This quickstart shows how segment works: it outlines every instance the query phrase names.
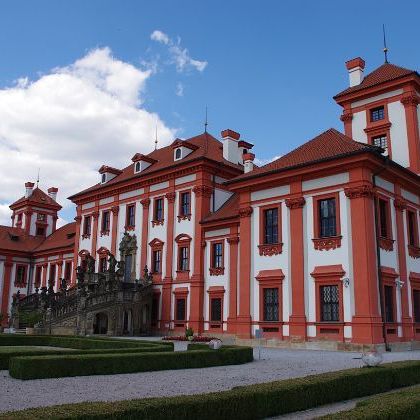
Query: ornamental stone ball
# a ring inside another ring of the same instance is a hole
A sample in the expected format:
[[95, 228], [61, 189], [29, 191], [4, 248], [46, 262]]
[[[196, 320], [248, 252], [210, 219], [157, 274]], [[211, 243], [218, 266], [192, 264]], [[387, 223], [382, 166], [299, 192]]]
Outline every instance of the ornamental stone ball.
[[218, 339], [214, 339], [209, 342], [209, 348], [215, 350], [217, 350], [221, 348], [222, 346], [222, 341]]
[[369, 351], [371, 352], [363, 353], [362, 356], [362, 360], [365, 364], [366, 366], [371, 367], [378, 366], [383, 360], [383, 355], [377, 351]]

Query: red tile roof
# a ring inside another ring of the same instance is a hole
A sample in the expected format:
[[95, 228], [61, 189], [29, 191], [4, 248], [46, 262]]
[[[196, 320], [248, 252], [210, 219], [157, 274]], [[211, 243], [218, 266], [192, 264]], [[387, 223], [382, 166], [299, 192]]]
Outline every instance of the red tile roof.
[[238, 180], [241, 180], [264, 174], [306, 165], [320, 161], [336, 158], [365, 151], [378, 151], [378, 148], [367, 144], [357, 142], [345, 135], [332, 128], [309, 141], [276, 160], [264, 166], [257, 168], [250, 172], [241, 175], [226, 183], [232, 183]]
[[31, 196], [27, 198], [22, 197], [9, 206], [12, 209], [26, 205], [30, 204], [35, 205], [45, 205], [52, 206], [57, 208], [57, 210], [61, 209], [61, 206], [47, 194], [37, 187], [33, 191]]
[[336, 99], [345, 95], [359, 91], [364, 89], [376, 86], [380, 84], [410, 75], [415, 75], [419, 76], [417, 72], [413, 70], [408, 69], [391, 64], [385, 63], [364, 77], [363, 81], [359, 85], [347, 88], [338, 94], [333, 98]]
[[73, 248], [75, 243], [76, 222], [72, 222], [65, 225], [58, 229], [44, 240], [44, 242], [35, 249], [34, 252], [37, 253], [42, 251], [43, 252], [60, 248]]
[[[223, 150], [222, 143], [209, 133], [204, 133], [197, 136], [185, 140], [188, 148], [190, 144], [197, 148], [180, 161], [174, 162], [173, 151], [173, 143], [167, 146], [153, 151], [146, 156], [157, 161], [148, 167], [140, 173], [134, 174], [134, 164], [131, 164], [122, 170], [122, 173], [105, 184], [97, 184], [74, 195], [68, 198], [73, 199], [82, 194], [117, 184], [121, 182], [135, 178], [140, 178], [171, 167], [176, 167], [192, 161], [199, 158], [206, 158], [218, 162], [223, 162], [223, 164], [242, 171], [243, 170], [241, 165], [234, 164], [228, 161], [223, 158]], [[179, 142], [179, 139], [174, 140]]]
[[234, 218], [239, 216], [239, 195], [235, 193], [215, 212], [211, 213], [206, 217], [202, 221], [202, 223], [206, 223]]
[[44, 238], [27, 235], [23, 229], [4, 226], [0, 226], [0, 250], [15, 251], [27, 253], [31, 253], [36, 248], [44, 241]]

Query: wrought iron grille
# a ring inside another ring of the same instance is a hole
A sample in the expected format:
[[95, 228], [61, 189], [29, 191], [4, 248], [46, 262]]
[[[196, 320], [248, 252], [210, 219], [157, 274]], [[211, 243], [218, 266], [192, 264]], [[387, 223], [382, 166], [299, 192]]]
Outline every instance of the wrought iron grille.
[[321, 321], [332, 322], [339, 321], [339, 291], [338, 286], [334, 285], [329, 286], [323, 286], [320, 288], [321, 300]]
[[264, 321], [270, 321], [274, 322], [279, 320], [279, 305], [278, 292], [278, 288], [264, 288]]

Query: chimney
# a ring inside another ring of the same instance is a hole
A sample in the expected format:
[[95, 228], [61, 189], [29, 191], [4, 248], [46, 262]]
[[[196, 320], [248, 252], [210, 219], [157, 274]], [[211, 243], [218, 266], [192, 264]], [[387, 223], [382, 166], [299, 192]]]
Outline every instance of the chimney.
[[49, 197], [55, 201], [56, 201], [57, 194], [58, 190], [58, 188], [54, 187], [52, 187], [48, 189], [48, 193]]
[[238, 145], [240, 134], [230, 129], [226, 129], [221, 132], [221, 136], [223, 140], [223, 158], [228, 161], [235, 164], [239, 164], [239, 152]]
[[362, 58], [358, 57], [353, 59], [346, 62], [346, 67], [349, 73], [349, 77], [350, 87], [356, 86], [361, 84], [363, 80], [363, 73], [365, 66], [365, 62]]
[[25, 190], [26, 188], [25, 194], [25, 198], [29, 198], [32, 194], [33, 190], [33, 188], [35, 184], [31, 182], [26, 182], [25, 185]]
[[254, 168], [254, 164], [253, 162], [255, 158], [255, 155], [252, 153], [245, 153], [243, 156], [244, 168], [244, 172], [246, 173], [251, 172]]

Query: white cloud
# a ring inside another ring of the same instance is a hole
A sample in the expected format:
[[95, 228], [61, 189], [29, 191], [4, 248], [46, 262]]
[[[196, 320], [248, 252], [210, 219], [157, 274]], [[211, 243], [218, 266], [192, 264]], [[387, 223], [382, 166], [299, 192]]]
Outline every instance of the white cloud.
[[154, 131], [157, 123], [159, 134], [160, 146], [168, 144], [176, 133], [164, 124], [158, 115], [142, 108], [142, 94], [152, 73], [150, 69], [141, 69], [113, 57], [109, 48], [94, 49], [69, 66], [55, 69], [33, 81], [22, 76], [13, 87], [0, 89], [0, 174], [2, 181], [0, 192], [0, 223], [10, 224], [9, 204], [24, 194], [24, 182], [36, 179], [37, 169], [41, 168], [41, 187], [45, 190], [52, 185], [59, 188], [58, 202], [67, 207], [72, 205], [64, 198], [98, 182], [98, 168], [103, 164], [119, 167], [124, 167], [131, 163], [130, 158], [135, 152], [149, 153], [153, 148]]
[[180, 82], [178, 82], [176, 86], [176, 95], [182, 97], [184, 94], [184, 87], [182, 83]]
[[172, 40], [168, 35], [161, 31], [155, 30], [151, 35], [151, 39], [155, 41], [163, 44], [168, 46], [168, 50], [171, 57], [171, 63], [174, 63], [178, 72], [183, 72], [192, 69], [194, 69], [200, 72], [204, 71], [208, 63], [207, 61], [202, 61], [194, 59], [189, 55], [188, 49], [181, 46], [181, 39], [178, 37], [176, 41]]
[[280, 158], [282, 156], [280, 155], [270, 158], [266, 159], [263, 159], [255, 158], [254, 161], [255, 164], [260, 167], [268, 164]]
[[155, 41], [160, 42], [166, 45], [168, 45], [170, 41], [170, 40], [167, 34], [163, 33], [162, 31], [156, 30], [151, 34], [151, 39]]

